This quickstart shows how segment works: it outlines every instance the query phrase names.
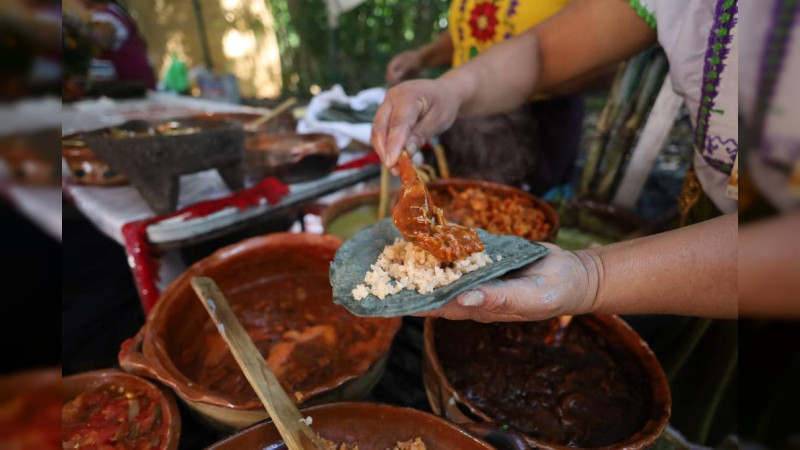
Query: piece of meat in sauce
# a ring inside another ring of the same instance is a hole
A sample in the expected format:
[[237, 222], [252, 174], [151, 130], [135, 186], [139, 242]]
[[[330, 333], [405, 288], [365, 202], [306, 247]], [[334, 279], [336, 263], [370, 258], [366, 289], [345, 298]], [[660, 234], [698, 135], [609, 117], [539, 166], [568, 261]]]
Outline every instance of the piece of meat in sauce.
[[403, 185], [399, 195], [398, 201], [393, 211], [394, 223], [406, 240], [422, 248], [444, 263], [449, 263], [463, 258], [477, 252], [483, 251], [484, 247], [475, 230], [454, 224], [448, 224], [441, 209], [436, 207], [430, 194], [423, 183], [417, 175], [407, 154], [403, 152], [398, 161], [398, 165], [401, 175]]

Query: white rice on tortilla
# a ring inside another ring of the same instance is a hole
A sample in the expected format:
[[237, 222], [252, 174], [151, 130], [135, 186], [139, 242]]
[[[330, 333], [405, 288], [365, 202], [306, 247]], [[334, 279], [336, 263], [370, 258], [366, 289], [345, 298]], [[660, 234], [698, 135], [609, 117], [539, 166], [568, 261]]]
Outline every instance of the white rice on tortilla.
[[445, 266], [431, 254], [415, 245], [398, 238], [392, 245], [387, 245], [369, 272], [365, 276], [364, 283], [357, 286], [352, 292], [354, 299], [361, 300], [372, 294], [382, 300], [387, 296], [396, 294], [404, 289], [414, 290], [422, 294], [430, 293], [436, 288], [447, 285], [459, 279], [463, 275], [492, 263], [492, 259], [484, 252], [475, 253]]

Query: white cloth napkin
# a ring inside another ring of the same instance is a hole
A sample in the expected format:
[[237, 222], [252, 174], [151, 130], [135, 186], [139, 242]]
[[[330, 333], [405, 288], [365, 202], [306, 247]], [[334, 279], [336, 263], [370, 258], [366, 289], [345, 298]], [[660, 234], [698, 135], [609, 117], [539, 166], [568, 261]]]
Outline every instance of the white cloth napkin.
[[315, 132], [331, 134], [336, 138], [339, 148], [346, 148], [353, 139], [365, 144], [369, 144], [371, 131], [371, 123], [363, 123], [355, 124], [347, 122], [341, 122], [323, 121], [318, 119], [319, 114], [330, 107], [333, 101], [346, 103], [355, 110], [361, 111], [374, 104], [380, 104], [383, 100], [386, 92], [384, 88], [372, 88], [364, 90], [353, 96], [348, 96], [340, 85], [336, 85], [331, 89], [320, 93], [314, 97], [308, 105], [305, 117], [298, 122], [297, 131], [301, 133], [311, 133]]

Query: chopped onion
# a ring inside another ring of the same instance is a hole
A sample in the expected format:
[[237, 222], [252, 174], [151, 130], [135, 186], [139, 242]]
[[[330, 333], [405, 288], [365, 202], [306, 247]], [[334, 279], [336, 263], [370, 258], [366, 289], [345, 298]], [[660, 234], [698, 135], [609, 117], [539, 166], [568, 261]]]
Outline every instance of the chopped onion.
[[131, 421], [132, 422], [139, 413], [140, 409], [139, 407], [139, 403], [137, 399], [130, 399], [129, 402], [129, 421]]

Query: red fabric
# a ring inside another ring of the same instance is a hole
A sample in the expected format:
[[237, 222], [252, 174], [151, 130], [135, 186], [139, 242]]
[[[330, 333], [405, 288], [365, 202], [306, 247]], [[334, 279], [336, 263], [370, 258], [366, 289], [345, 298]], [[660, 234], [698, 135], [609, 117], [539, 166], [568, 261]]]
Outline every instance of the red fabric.
[[158, 301], [160, 293], [155, 285], [159, 280], [159, 272], [161, 252], [148, 242], [146, 232], [148, 225], [170, 218], [186, 214], [185, 220], [190, 218], [203, 217], [228, 207], [234, 206], [243, 211], [252, 206], [257, 206], [264, 200], [269, 204], [277, 204], [289, 191], [288, 186], [272, 177], [268, 177], [253, 187], [236, 192], [229, 196], [224, 198], [201, 202], [164, 216], [159, 216], [132, 222], [125, 224], [122, 228], [125, 249], [128, 256], [128, 260], [137, 286], [144, 311], [146, 315]]
[[380, 164], [380, 159], [376, 152], [373, 151], [368, 154], [360, 158], [338, 166], [335, 169], [335, 171], [356, 169], [375, 164]]

